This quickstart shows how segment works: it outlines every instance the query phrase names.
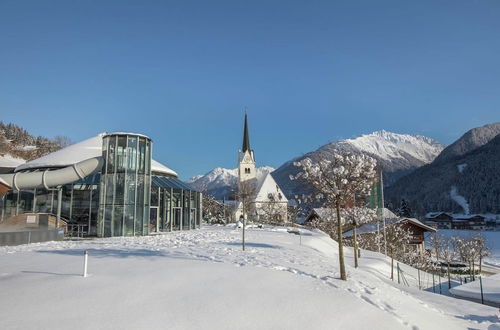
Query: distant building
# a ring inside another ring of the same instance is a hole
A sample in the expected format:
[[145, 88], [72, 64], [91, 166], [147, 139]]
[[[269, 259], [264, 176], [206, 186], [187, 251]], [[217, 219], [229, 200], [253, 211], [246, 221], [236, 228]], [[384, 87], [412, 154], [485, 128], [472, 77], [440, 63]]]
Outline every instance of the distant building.
[[493, 231], [495, 228], [493, 221], [487, 221], [487, 218], [485, 216], [477, 214], [473, 215], [465, 215], [461, 214], [459, 215], [451, 213], [443, 212], [433, 212], [427, 214], [425, 218], [425, 223], [438, 229], [446, 229], [469, 230], [485, 230], [489, 228]]
[[[411, 234], [410, 242], [408, 244], [413, 247], [417, 250], [423, 253], [425, 250], [425, 233], [430, 232], [436, 232], [436, 229], [423, 223], [416, 219], [412, 218], [394, 218], [390, 219], [385, 219], [385, 227], [394, 226], [402, 226], [403, 228], [408, 230]], [[357, 234], [360, 236], [368, 235], [366, 236], [374, 236], [378, 229], [383, 233], [384, 226], [382, 222], [380, 222], [377, 227], [377, 223], [371, 223], [360, 226], [357, 230]], [[343, 235], [348, 238], [353, 236], [352, 230], [347, 232]]]
[[0, 200], [0, 227], [9, 217], [17, 217], [24, 214], [41, 214], [58, 215], [57, 220], [61, 219], [66, 222], [70, 231], [75, 230], [82, 235], [103, 237], [116, 236], [140, 236], [156, 232], [199, 228], [201, 221], [201, 194], [177, 178], [177, 173], [166, 166], [152, 159], [152, 140], [143, 134], [117, 132], [115, 133], [104, 133], [18, 166], [10, 173], [0, 175], [4, 182], [13, 188]]
[[[245, 114], [243, 138], [242, 148], [239, 152], [238, 159], [238, 190], [244, 189], [249, 186], [253, 187], [252, 197], [249, 209], [245, 211], [247, 220], [262, 221], [278, 223], [285, 223], [287, 220], [287, 213], [288, 201], [285, 195], [270, 173], [268, 173], [259, 180], [257, 179], [254, 152], [250, 147], [250, 143], [247, 114]], [[234, 215], [235, 220], [240, 219], [243, 215], [243, 206], [241, 202], [237, 202]]]

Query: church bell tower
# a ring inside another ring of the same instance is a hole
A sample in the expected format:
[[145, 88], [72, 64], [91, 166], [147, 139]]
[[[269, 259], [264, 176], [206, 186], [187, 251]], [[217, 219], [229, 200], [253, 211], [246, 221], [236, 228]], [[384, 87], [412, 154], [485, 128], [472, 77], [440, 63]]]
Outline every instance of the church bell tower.
[[239, 160], [238, 169], [239, 181], [240, 183], [244, 182], [248, 180], [256, 179], [256, 174], [254, 154], [253, 150], [250, 147], [248, 128], [247, 114], [245, 112], [244, 129], [242, 148], [239, 153], [238, 162]]

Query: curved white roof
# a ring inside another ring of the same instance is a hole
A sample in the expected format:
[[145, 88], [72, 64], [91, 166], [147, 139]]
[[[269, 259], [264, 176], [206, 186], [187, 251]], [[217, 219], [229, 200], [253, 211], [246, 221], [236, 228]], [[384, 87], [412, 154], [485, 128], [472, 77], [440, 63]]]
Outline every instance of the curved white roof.
[[[80, 142], [71, 145], [67, 147], [34, 160], [27, 162], [16, 167], [15, 172], [30, 169], [56, 167], [65, 167], [82, 161], [91, 158], [102, 156], [102, 139], [108, 133], [101, 133], [96, 136]], [[169, 175], [177, 177], [177, 173], [164, 165], [152, 159], [151, 169], [152, 167], [152, 172]]]
[[169, 168], [160, 163], [153, 159], [152, 158], [151, 165], [151, 171], [155, 173], [164, 174], [166, 174], [172, 176], [178, 177], [177, 173]]

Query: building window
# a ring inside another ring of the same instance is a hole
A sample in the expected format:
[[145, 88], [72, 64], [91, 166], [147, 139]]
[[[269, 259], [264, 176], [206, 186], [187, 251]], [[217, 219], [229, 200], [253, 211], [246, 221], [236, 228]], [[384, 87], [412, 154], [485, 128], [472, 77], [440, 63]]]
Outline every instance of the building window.
[[250, 173], [250, 168], [245, 168], [245, 174], [250, 174], [251, 172]]

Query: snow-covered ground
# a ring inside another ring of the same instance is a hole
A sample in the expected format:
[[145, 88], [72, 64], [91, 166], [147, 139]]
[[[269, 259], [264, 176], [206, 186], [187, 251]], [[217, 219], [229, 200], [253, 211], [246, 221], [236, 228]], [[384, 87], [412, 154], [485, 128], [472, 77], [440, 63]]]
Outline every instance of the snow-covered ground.
[[[492, 305], [500, 306], [500, 274], [482, 278], [483, 296], [484, 301]], [[481, 282], [478, 280], [472, 282], [455, 287], [450, 290], [451, 293], [457, 296], [462, 297], [474, 299], [476, 301], [481, 301], [481, 293], [480, 288]]]
[[[354, 270], [351, 251], [347, 248], [348, 281], [339, 281], [337, 247], [335, 242], [320, 232], [304, 231], [302, 237], [287, 233], [285, 228], [267, 229], [248, 229], [247, 234], [247, 251], [241, 251], [240, 241], [241, 231], [233, 228], [213, 226], [190, 232], [178, 232], [146, 237], [97, 239], [89, 241], [51, 242], [0, 248], [0, 329], [271, 329], [500, 329], [498, 309], [398, 285], [389, 279], [390, 261], [377, 253], [363, 251], [360, 268]], [[84, 249], [89, 251], [89, 277], [83, 278], [81, 274]]]

